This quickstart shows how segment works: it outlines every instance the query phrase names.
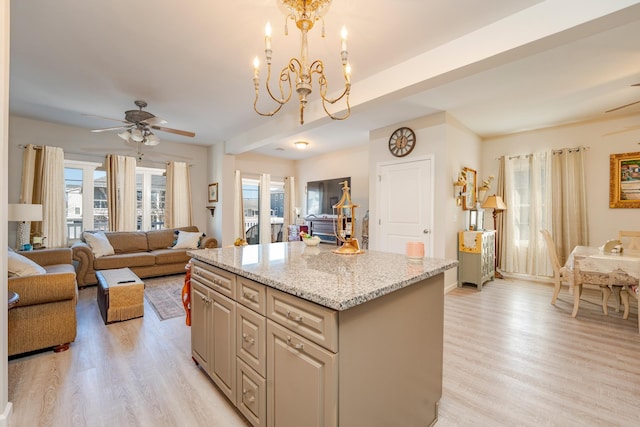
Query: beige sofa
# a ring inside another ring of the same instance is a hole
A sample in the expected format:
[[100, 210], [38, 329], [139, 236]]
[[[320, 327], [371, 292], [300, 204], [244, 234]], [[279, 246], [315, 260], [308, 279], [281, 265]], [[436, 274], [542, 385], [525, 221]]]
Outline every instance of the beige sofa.
[[[144, 232], [140, 231], [132, 232], [104, 232], [114, 249], [115, 254], [96, 258], [91, 248], [84, 240], [76, 243], [72, 246], [74, 263], [76, 268], [78, 287], [97, 284], [96, 271], [129, 267], [140, 278], [160, 276], [181, 273], [185, 271], [185, 266], [190, 258], [187, 254], [187, 249], [170, 249], [176, 239], [176, 230], [192, 232], [199, 232], [198, 228], [193, 226], [176, 229], [155, 230]], [[217, 248], [217, 239], [210, 237], [203, 237], [200, 242], [200, 248]]]
[[8, 356], [53, 347], [57, 351], [66, 350], [76, 337], [76, 311], [77, 295], [76, 276], [72, 262], [72, 250], [68, 248], [62, 248], [23, 252], [18, 252], [45, 268], [47, 273], [22, 277], [9, 277], [7, 290], [15, 292], [19, 295], [19, 302], [8, 311]]

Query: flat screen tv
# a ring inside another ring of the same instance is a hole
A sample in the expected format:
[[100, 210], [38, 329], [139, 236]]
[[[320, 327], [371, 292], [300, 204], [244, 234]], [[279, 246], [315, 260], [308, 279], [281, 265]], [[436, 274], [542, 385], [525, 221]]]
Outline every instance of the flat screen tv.
[[345, 177], [341, 178], [331, 179], [326, 180], [307, 182], [307, 215], [313, 215], [317, 216], [322, 215], [330, 215], [334, 214], [332, 207], [334, 205], [339, 201], [342, 196], [342, 182], [347, 181], [350, 188], [350, 177]]

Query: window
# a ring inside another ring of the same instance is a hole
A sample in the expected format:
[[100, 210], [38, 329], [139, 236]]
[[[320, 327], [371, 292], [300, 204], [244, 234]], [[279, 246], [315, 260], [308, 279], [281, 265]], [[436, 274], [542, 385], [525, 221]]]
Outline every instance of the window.
[[[243, 178], [242, 183], [243, 201], [245, 217], [245, 230], [248, 244], [255, 244], [259, 243], [259, 206], [260, 180], [253, 178]], [[272, 226], [272, 241], [281, 241], [282, 237], [282, 225], [284, 221], [284, 181], [278, 181], [272, 180], [270, 183], [270, 222]]]
[[[83, 230], [108, 230], [107, 174], [100, 163], [65, 160], [65, 169], [64, 173], [65, 185], [66, 214], [69, 243], [80, 240]], [[136, 171], [137, 199], [137, 230], [144, 230], [159, 229], [164, 228], [164, 216], [166, 184], [165, 170], [161, 169], [137, 167]]]
[[64, 178], [65, 184], [66, 217], [69, 243], [72, 243], [80, 239], [83, 230], [107, 229], [108, 223], [106, 204], [106, 171], [96, 169], [103, 166], [99, 163], [65, 160]]
[[138, 167], [136, 170], [137, 206], [137, 230], [145, 230], [160, 229], [164, 228], [165, 210], [166, 181], [165, 170], [152, 168], [146, 168]]

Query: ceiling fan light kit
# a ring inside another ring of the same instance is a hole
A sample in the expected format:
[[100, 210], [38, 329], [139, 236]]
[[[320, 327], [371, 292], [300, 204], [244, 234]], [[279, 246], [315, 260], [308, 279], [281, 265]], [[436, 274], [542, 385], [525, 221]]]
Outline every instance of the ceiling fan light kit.
[[[299, 103], [300, 124], [304, 124], [304, 110], [308, 101], [307, 97], [312, 93], [312, 76], [316, 74], [323, 108], [326, 114], [334, 120], [343, 120], [350, 116], [350, 109], [349, 98], [351, 83], [351, 68], [348, 61], [347, 38], [347, 30], [343, 27], [341, 34], [341, 59], [345, 84], [343, 92], [337, 97], [333, 99], [327, 97], [327, 81], [324, 71], [324, 63], [320, 60], [315, 60], [309, 65], [307, 32], [312, 29], [316, 21], [322, 20], [322, 37], [324, 37], [324, 16], [330, 7], [332, 0], [275, 0], [285, 16], [285, 35], [288, 35], [287, 22], [290, 18], [296, 23], [296, 27], [301, 31], [301, 58], [292, 57], [279, 73], [278, 84], [280, 97], [275, 96], [270, 87], [272, 51], [271, 44], [271, 26], [268, 22], [265, 28], [265, 54], [267, 65], [267, 77], [265, 85], [268, 95], [277, 105], [275, 109], [269, 112], [260, 112], [257, 106], [259, 96], [259, 60], [257, 55], [254, 60], [254, 75], [253, 80], [255, 91], [254, 110], [261, 116], [273, 116], [291, 99], [292, 91], [292, 80], [295, 80]], [[341, 116], [329, 112], [326, 104], [334, 104], [344, 98], [346, 106], [346, 113]], [[288, 93], [285, 97], [284, 85], [288, 85]]]
[[105, 117], [91, 116], [103, 119], [112, 120], [125, 123], [121, 126], [92, 130], [92, 132], [101, 132], [125, 129], [117, 134], [120, 138], [127, 142], [141, 143], [148, 146], [157, 146], [160, 142], [160, 138], [151, 131], [154, 130], [176, 134], [189, 137], [194, 137], [195, 133], [187, 131], [169, 128], [158, 125], [166, 124], [167, 121], [149, 112], [143, 110], [147, 105], [146, 101], [137, 100], [133, 102], [140, 109], [125, 111], [125, 116], [124, 120], [113, 119]]

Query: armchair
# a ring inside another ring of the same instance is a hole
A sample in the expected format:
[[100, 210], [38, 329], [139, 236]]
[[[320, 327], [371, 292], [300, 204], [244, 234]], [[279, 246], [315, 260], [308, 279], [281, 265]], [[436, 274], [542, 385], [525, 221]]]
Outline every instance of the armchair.
[[9, 277], [8, 282], [8, 290], [18, 293], [20, 300], [8, 313], [8, 355], [12, 356], [18, 354], [53, 347], [55, 351], [65, 351], [76, 338], [76, 313], [77, 291], [75, 270], [72, 261], [72, 251], [69, 247], [58, 249], [46, 249], [35, 251], [18, 252], [45, 268], [46, 274], [18, 277]]

